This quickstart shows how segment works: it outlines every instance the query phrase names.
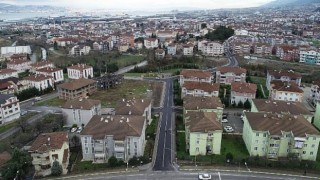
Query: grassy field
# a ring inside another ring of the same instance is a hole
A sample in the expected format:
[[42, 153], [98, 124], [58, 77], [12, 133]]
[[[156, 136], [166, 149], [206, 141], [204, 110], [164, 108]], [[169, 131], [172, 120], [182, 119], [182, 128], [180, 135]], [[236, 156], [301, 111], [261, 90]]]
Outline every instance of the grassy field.
[[260, 85], [261, 84], [262, 86], [266, 97], [264, 98], [266, 98], [269, 96], [269, 92], [266, 86], [266, 78], [264, 77], [250, 76], [252, 82], [256, 84], [257, 84], [258, 87], [256, 88], [261, 88]]
[[125, 73], [124, 76], [135, 77], [158, 77], [161, 76], [157, 73]]
[[1, 126], [0, 127], [0, 133], [2, 133], [13, 127], [15, 127], [17, 125], [17, 121], [21, 120], [28, 119], [37, 114], [36, 112], [30, 112], [28, 113], [24, 116], [22, 116], [18, 119], [15, 121], [5, 125]]
[[63, 105], [66, 101], [62, 99], [60, 99], [58, 97], [44, 101], [34, 103], [36, 104], [34, 105], [41, 106], [54, 106], [58, 107]]
[[121, 84], [114, 88], [109, 89], [105, 91], [99, 91], [93, 94], [90, 98], [92, 99], [96, 99], [101, 100], [102, 104], [102, 107], [115, 107], [116, 103], [122, 99], [123, 98], [146, 98], [147, 94], [147, 90], [151, 90], [150, 84], [146, 81], [128, 80], [124, 80]]
[[113, 59], [109, 62], [112, 63], [117, 63], [117, 64], [121, 69], [121, 67], [125, 67], [131, 65], [136, 64], [144, 60], [144, 56], [134, 55], [121, 55], [121, 56], [115, 59]]

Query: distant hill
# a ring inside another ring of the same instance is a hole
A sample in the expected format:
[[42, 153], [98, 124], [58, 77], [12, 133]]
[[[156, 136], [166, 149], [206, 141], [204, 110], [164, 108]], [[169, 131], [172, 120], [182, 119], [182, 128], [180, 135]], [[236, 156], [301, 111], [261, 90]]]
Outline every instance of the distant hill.
[[312, 4], [316, 3], [320, 3], [320, 0], [276, 0], [274, 1], [273, 1], [262, 6], [263, 7], [275, 7], [292, 6], [296, 6]]
[[[27, 11], [40, 10], [50, 10], [58, 8], [56, 7], [45, 5], [26, 5], [22, 6], [9, 4], [4, 3], [0, 3], [0, 11], [24, 11], [29, 10]], [[60, 6], [59, 9], [61, 9]]]
[[313, 12], [320, 12], [320, 7], [319, 7]]

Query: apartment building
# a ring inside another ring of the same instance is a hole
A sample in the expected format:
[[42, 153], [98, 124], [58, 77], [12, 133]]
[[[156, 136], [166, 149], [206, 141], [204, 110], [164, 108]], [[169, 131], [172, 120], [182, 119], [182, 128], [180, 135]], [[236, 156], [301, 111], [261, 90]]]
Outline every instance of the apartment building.
[[95, 100], [91, 99], [81, 98], [82, 99], [78, 99], [68, 100], [61, 108], [62, 112], [66, 119], [65, 126], [69, 126], [70, 127], [76, 123], [78, 127], [86, 126], [91, 118], [95, 115], [100, 115], [101, 111], [101, 101], [99, 100]]
[[67, 68], [68, 76], [71, 79], [78, 79], [82, 78], [89, 79], [94, 77], [93, 72], [93, 67], [85, 64], [76, 64], [78, 65], [73, 65]]
[[208, 43], [203, 43], [200, 50], [202, 51], [203, 55], [208, 56], [222, 56], [224, 52], [224, 48], [223, 45], [217, 42], [206, 42]]
[[146, 125], [144, 117], [140, 116], [128, 115], [116, 115], [104, 116], [94, 115], [81, 133], [81, 140], [82, 148], [83, 160], [88, 161], [92, 161], [96, 163], [103, 163], [107, 162], [110, 157], [114, 156], [118, 159], [127, 162], [131, 158], [135, 156], [138, 157], [144, 155], [145, 137], [145, 133]]
[[179, 78], [180, 86], [181, 86], [186, 82], [201, 82], [212, 83], [213, 81], [213, 76], [211, 72], [209, 71], [193, 69], [183, 69], [180, 74], [180, 80]]
[[31, 48], [29, 47], [31, 46], [9, 46], [5, 47], [1, 47], [1, 56], [4, 56], [8, 54], [31, 54], [32, 52]]
[[15, 96], [12, 94], [0, 94], [0, 126], [14, 120], [19, 118], [20, 116], [20, 106], [19, 101], [16, 96]]
[[221, 121], [222, 117], [224, 106], [221, 101], [218, 97], [201, 97], [185, 96], [184, 99], [183, 111], [184, 115], [189, 112], [212, 112], [216, 113], [217, 119]]
[[256, 84], [239, 82], [232, 82], [231, 85], [231, 100], [230, 98], [231, 104], [235, 104], [238, 105], [240, 101], [241, 102], [244, 103], [248, 100], [251, 104], [252, 99], [255, 99], [256, 96], [257, 86]]
[[154, 48], [158, 48], [158, 39], [154, 38], [148, 38], [144, 39], [144, 46], [148, 49]]
[[206, 97], [210, 97], [214, 96], [217, 97], [219, 96], [219, 92], [220, 84], [213, 83], [201, 82], [187, 81], [182, 85], [181, 94], [182, 98], [188, 95], [189, 96], [195, 96]]
[[17, 73], [20, 73], [25, 72], [25, 71], [30, 69], [31, 67], [32, 61], [28, 60], [13, 60], [15, 61], [11, 61], [7, 63], [7, 67], [8, 69], [12, 69], [17, 71]]
[[18, 72], [17, 70], [9, 69], [0, 69], [0, 80], [5, 79], [12, 77], [14, 77], [18, 78]]
[[184, 115], [186, 139], [186, 146], [187, 150], [191, 156], [203, 155], [214, 154], [220, 154], [221, 147], [222, 131], [222, 127], [217, 116], [215, 112], [203, 112], [189, 111]]
[[185, 44], [185, 46], [184, 44], [182, 48], [183, 50], [183, 55], [186, 56], [193, 56], [193, 45], [189, 44]]
[[304, 93], [302, 89], [300, 89], [298, 85], [296, 83], [292, 82], [285, 82], [277, 80], [273, 80], [270, 84], [269, 97], [273, 100], [292, 101], [302, 102]]
[[302, 63], [310, 64], [315, 65], [320, 65], [320, 52], [312, 50], [306, 51], [308, 50], [302, 50], [304, 51], [300, 51], [299, 56], [300, 54], [300, 58], [299, 62]]
[[145, 118], [146, 124], [151, 124], [152, 120], [151, 115], [151, 99], [122, 99], [122, 100], [118, 102], [115, 108], [115, 115], [130, 115], [141, 116]]
[[225, 66], [227, 67], [218, 67], [216, 71], [216, 83], [225, 84], [231, 85], [232, 82], [246, 82], [246, 76], [247, 70], [243, 68], [239, 67], [229, 67]]
[[277, 80], [285, 82], [293, 82], [300, 86], [301, 84], [302, 75], [291, 70], [287, 71], [288, 70], [269, 70], [267, 73], [266, 87], [270, 90], [270, 82], [274, 80]]
[[295, 116], [301, 115], [310, 123], [312, 122], [313, 114], [307, 109], [303, 103], [299, 102], [288, 102], [276, 100], [255, 99], [254, 100], [253, 98], [251, 105], [251, 112], [260, 112], [276, 114], [284, 114], [297, 115]]
[[76, 45], [73, 47], [72, 47], [69, 53], [72, 56], [79, 56], [88, 55], [90, 53], [91, 49], [91, 47], [90, 46]]
[[67, 168], [69, 163], [69, 154], [70, 156], [68, 133], [66, 132], [55, 132], [51, 133], [46, 133], [40, 134], [32, 144], [28, 151], [32, 158], [32, 163], [35, 168], [35, 176], [46, 176], [51, 175], [51, 168], [54, 161], [58, 161], [62, 168], [62, 174], [67, 174], [68, 170]]
[[236, 42], [232, 45], [232, 49], [235, 54], [243, 55], [244, 54], [250, 54], [250, 51], [251, 47], [248, 43], [242, 42]]
[[177, 49], [177, 48], [176, 44], [172, 43], [168, 45], [167, 50], [167, 54], [172, 55], [176, 55]]
[[311, 91], [310, 96], [309, 98], [314, 105], [316, 105], [317, 102], [320, 102], [320, 80], [316, 80], [318, 81], [313, 81], [311, 87]]
[[287, 61], [295, 61], [299, 59], [299, 49], [297, 47], [286, 45], [281, 45], [276, 48], [276, 56], [282, 60]]
[[314, 120], [313, 124], [319, 129], [320, 129], [320, 102], [316, 102], [315, 107], [316, 105], [316, 108], [314, 116]]
[[34, 87], [38, 89], [40, 91], [42, 91], [48, 88], [54, 88], [54, 82], [52, 76], [49, 76], [41, 74], [38, 74], [34, 75], [28, 76], [24, 78], [23, 79], [29, 87]]
[[37, 71], [35, 70], [46, 68], [55, 68], [55, 66], [52, 62], [47, 60], [45, 60], [31, 64], [31, 67], [30, 72], [36, 73], [35, 72]]
[[63, 99], [68, 100], [76, 99], [85, 98], [90, 95], [97, 91], [97, 83], [95, 80], [80, 78], [82, 79], [77, 79], [70, 82], [64, 83], [57, 86], [59, 97], [59, 99]]
[[286, 158], [288, 156], [296, 158], [299, 160], [304, 160], [315, 161], [317, 156], [318, 149], [320, 138], [320, 132], [302, 116], [293, 115], [277, 114], [258, 112], [260, 113], [252, 112], [246, 112], [243, 119], [244, 123], [243, 130], [243, 139], [250, 155], [251, 156], [261, 156], [270, 159]]
[[59, 83], [64, 81], [64, 79], [63, 70], [59, 68], [53, 68], [45, 67], [47, 68], [43, 68], [35, 70], [35, 73], [39, 75], [41, 74], [49, 77], [49, 76], [53, 78], [54, 83]]

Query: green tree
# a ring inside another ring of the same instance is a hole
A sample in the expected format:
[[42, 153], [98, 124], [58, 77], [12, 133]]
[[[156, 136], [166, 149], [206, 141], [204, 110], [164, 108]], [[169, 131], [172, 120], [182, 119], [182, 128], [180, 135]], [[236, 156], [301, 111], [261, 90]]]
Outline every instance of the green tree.
[[207, 28], [207, 24], [206, 23], [202, 23], [201, 25], [201, 29]]
[[228, 27], [228, 28], [224, 26], [221, 26], [219, 27], [215, 30], [205, 35], [206, 38], [211, 40], [214, 41], [219, 41], [223, 42], [224, 41], [230, 37], [234, 34], [234, 30], [232, 28]]
[[139, 165], [139, 161], [137, 157], [135, 156], [133, 157], [130, 159], [129, 158], [128, 164], [131, 166], [138, 166]]
[[108, 160], [108, 165], [111, 167], [116, 167], [118, 165], [118, 161], [116, 157], [115, 156], [111, 156]]
[[54, 50], [58, 50], [58, 45], [56, 41], [54, 43]]
[[247, 99], [244, 104], [244, 108], [246, 109], [250, 109], [251, 108], [251, 104], [249, 100]]
[[233, 154], [229, 152], [229, 153], [226, 154], [226, 160], [228, 161], [229, 159], [229, 162], [233, 161]]
[[52, 165], [51, 170], [51, 175], [56, 176], [60, 176], [62, 173], [62, 167], [59, 163], [59, 162], [55, 160]]
[[243, 108], [244, 105], [242, 101], [240, 100], [238, 103], [238, 108]]
[[29, 170], [29, 169], [31, 166], [31, 160], [30, 156], [26, 153], [16, 148], [13, 152], [12, 155], [12, 159], [8, 162], [6, 164], [1, 170], [2, 178], [5, 179], [14, 179], [16, 176], [17, 178], [18, 179], [24, 179]]

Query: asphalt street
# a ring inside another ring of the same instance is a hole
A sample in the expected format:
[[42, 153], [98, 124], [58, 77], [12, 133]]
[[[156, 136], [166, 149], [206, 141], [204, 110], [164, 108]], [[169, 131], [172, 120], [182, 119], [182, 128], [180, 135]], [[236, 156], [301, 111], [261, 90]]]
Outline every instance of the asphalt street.
[[[142, 172], [133, 173], [111, 174], [103, 173], [95, 175], [94, 174], [88, 175], [69, 177], [65, 177], [62, 179], [77, 179], [81, 180], [83, 179], [100, 180], [104, 179], [109, 180], [164, 180], [193, 180], [198, 179], [198, 172], [176, 172], [167, 171], [163, 172], [150, 172], [140, 173]], [[300, 180], [317, 179], [315, 178], [311, 178], [304, 176], [298, 176], [282, 174], [265, 174], [261, 173], [243, 172], [229, 172], [221, 171], [223, 172], [215, 171], [210, 172], [205, 172], [210, 174], [213, 180]]]
[[227, 113], [227, 117], [228, 123], [223, 123], [223, 126], [232, 126], [235, 131], [233, 132], [236, 133], [242, 133], [243, 129], [243, 122], [240, 117], [243, 112], [243, 110], [241, 109], [226, 109], [228, 108], [224, 109], [224, 113]]
[[156, 171], [169, 171], [174, 170], [173, 165], [172, 167], [173, 154], [173, 150], [174, 152], [172, 145], [173, 142], [172, 137], [172, 133], [175, 133], [172, 131], [172, 127], [173, 99], [173, 79], [169, 78], [164, 80], [166, 82], [165, 93], [163, 99], [163, 106], [161, 111], [162, 115], [162, 117], [159, 122], [160, 124], [158, 132], [157, 152], [154, 164], [153, 170]]

